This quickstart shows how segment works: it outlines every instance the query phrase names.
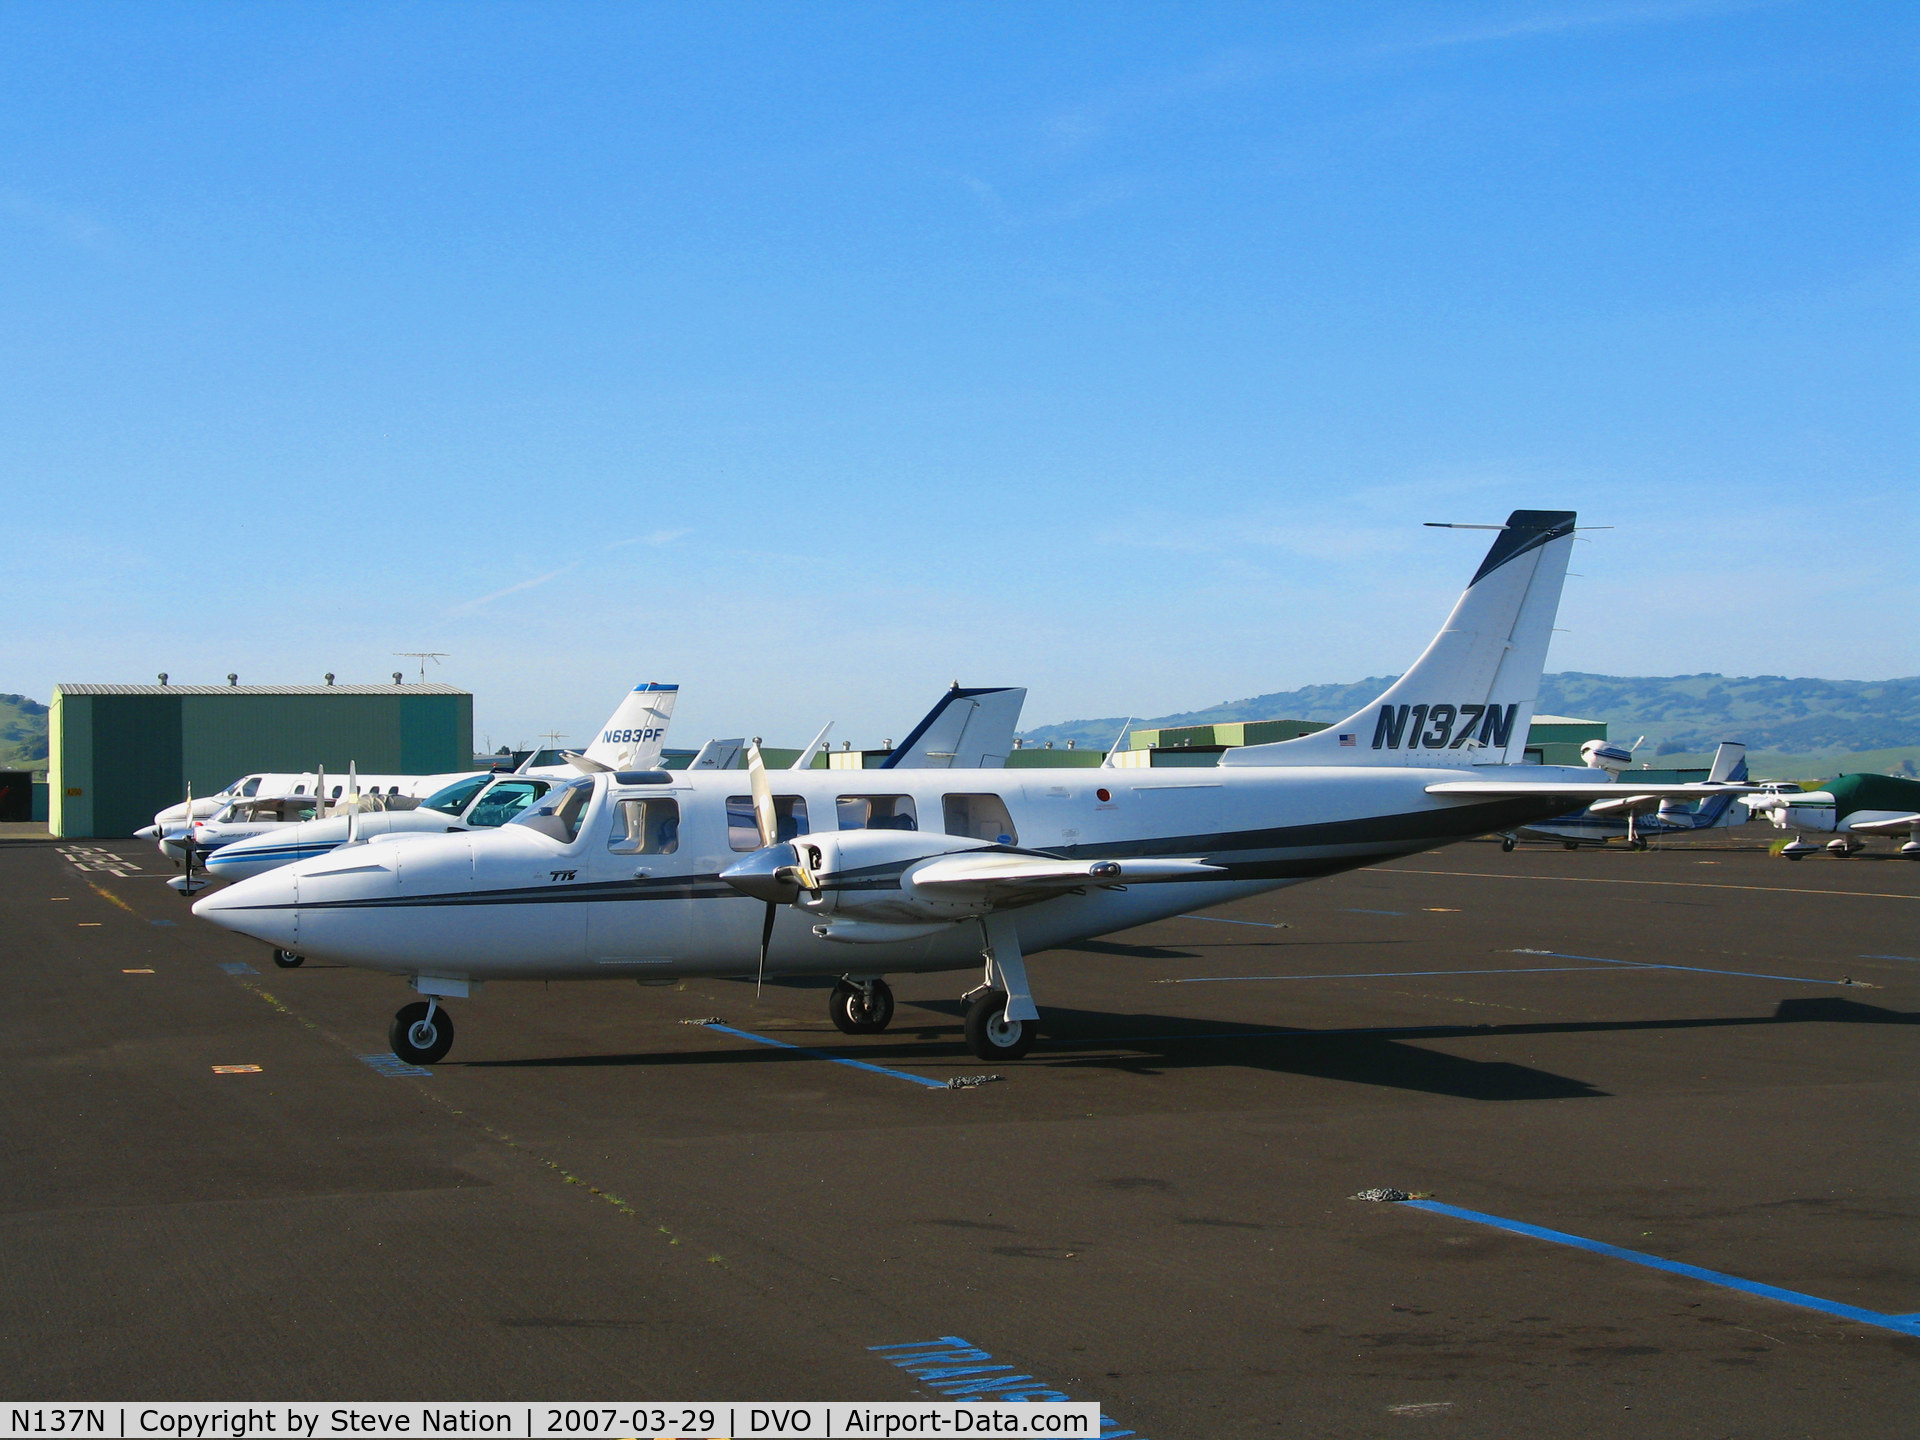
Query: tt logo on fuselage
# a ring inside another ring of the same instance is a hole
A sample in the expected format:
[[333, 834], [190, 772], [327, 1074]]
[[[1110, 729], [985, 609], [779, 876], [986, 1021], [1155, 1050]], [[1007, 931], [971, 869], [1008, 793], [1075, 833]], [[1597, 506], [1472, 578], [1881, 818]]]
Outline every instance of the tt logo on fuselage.
[[574, 880], [577, 874], [577, 870], [557, 870], [550, 873], [550, 879], [555, 882]]
[[1462, 748], [1474, 742], [1483, 747], [1504, 749], [1509, 742], [1517, 714], [1518, 705], [1453, 704], [1381, 705], [1372, 742], [1373, 749], [1423, 748], [1436, 750]]

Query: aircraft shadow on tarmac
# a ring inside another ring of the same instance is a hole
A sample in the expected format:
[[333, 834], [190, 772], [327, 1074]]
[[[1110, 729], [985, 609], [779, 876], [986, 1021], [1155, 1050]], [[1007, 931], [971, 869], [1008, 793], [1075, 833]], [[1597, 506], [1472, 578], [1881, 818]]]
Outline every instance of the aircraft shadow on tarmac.
[[[1784, 999], [1770, 1015], [1668, 1019], [1390, 1027], [1373, 1030], [1294, 1030], [1148, 1014], [1123, 1015], [1049, 1007], [1043, 1012], [1042, 1040], [1020, 1068], [1092, 1068], [1152, 1075], [1178, 1070], [1233, 1066], [1489, 1101], [1604, 1098], [1608, 1093], [1575, 1078], [1505, 1061], [1477, 1061], [1425, 1048], [1418, 1041], [1539, 1035], [1706, 1029], [1810, 1023], [1920, 1025], [1920, 1013], [1897, 1011], [1838, 997]], [[811, 1051], [887, 1066], [955, 1062], [956, 1039], [926, 1039], [926, 1027], [903, 1023], [902, 1030], [919, 1029], [923, 1038], [910, 1042], [895, 1038], [857, 1046], [809, 1044], [820, 1035], [811, 1029], [790, 1040], [804, 1049], [741, 1048], [455, 1062], [474, 1069], [734, 1065], [816, 1063]], [[932, 1001], [918, 1008], [957, 1011], [959, 1002]], [[1071, 1054], [1098, 1046], [1105, 1054]]]

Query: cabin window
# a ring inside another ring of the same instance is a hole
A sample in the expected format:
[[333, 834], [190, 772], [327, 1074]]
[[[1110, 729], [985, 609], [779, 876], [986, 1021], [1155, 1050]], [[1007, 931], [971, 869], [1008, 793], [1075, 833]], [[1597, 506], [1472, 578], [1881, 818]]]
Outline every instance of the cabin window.
[[839, 830], [878, 829], [917, 831], [917, 813], [911, 796], [903, 795], [843, 796], [836, 801], [837, 823]]
[[335, 785], [331, 790], [329, 798], [334, 799], [340, 798], [343, 792], [343, 787], [339, 785]]
[[241, 788], [240, 794], [245, 797], [252, 797], [257, 794], [261, 781], [261, 776], [249, 777]]
[[[728, 844], [735, 851], [745, 852], [761, 848], [761, 843], [751, 795], [727, 797]], [[775, 842], [786, 841], [810, 832], [805, 797], [775, 795], [773, 799], [776, 822]]]
[[292, 793], [296, 795], [306, 795], [306, 788], [304, 783], [295, 785]]
[[995, 794], [950, 794], [943, 797], [943, 819], [946, 834], [1010, 845], [1017, 844], [1017, 832], [1003, 799]]
[[609, 850], [616, 853], [631, 854], [671, 854], [678, 849], [679, 808], [677, 801], [667, 798], [619, 799], [614, 806], [614, 817], [609, 837]]
[[538, 780], [514, 780], [497, 782], [475, 805], [466, 822], [471, 828], [491, 828], [505, 825], [518, 817], [536, 800], [543, 796], [549, 787], [549, 782]]

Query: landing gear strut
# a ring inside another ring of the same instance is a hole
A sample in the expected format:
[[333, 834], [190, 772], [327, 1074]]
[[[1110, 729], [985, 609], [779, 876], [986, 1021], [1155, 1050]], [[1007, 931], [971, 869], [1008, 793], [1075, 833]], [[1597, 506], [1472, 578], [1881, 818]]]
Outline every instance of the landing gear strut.
[[883, 979], [874, 978], [858, 982], [842, 978], [836, 983], [829, 1000], [830, 1017], [836, 1028], [845, 1034], [866, 1034], [884, 1032], [894, 1015], [894, 999], [890, 988]]
[[404, 1005], [396, 1014], [389, 1028], [390, 1047], [398, 1058], [409, 1063], [422, 1065], [436, 1063], [448, 1053], [455, 1038], [452, 1023], [447, 1012], [438, 1007], [436, 998]]
[[990, 915], [981, 919], [985, 973], [983, 984], [963, 997], [971, 1001], [963, 1031], [970, 1051], [980, 1060], [990, 1061], [1019, 1059], [1030, 1050], [1037, 1035], [1038, 1012], [1033, 1003], [1016, 925], [1008, 915]]

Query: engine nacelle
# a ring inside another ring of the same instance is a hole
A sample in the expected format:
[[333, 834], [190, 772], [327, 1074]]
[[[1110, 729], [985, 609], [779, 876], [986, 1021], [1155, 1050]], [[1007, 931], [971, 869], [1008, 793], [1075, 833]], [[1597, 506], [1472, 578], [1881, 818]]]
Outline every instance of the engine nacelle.
[[1583, 742], [1580, 752], [1584, 764], [1589, 768], [1600, 769], [1616, 777], [1631, 766], [1632, 754], [1630, 750], [1608, 741], [1594, 739]]
[[[988, 907], [976, 899], [963, 899], [915, 890], [910, 877], [915, 866], [958, 853], [995, 848], [990, 841], [909, 831], [864, 830], [803, 835], [757, 851], [722, 873], [721, 878], [741, 891], [772, 903], [788, 903], [823, 920], [840, 918], [886, 927], [939, 925], [982, 914]], [[830, 938], [867, 939], [857, 929], [844, 927]]]

